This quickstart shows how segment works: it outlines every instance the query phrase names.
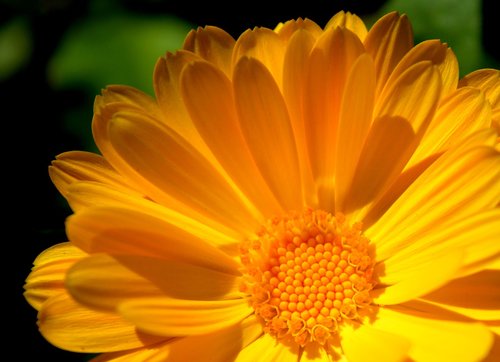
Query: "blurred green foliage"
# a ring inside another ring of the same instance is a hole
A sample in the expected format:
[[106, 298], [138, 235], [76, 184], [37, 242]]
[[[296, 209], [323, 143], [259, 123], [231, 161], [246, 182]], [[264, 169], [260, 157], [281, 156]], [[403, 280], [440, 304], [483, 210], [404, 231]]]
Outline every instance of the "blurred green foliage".
[[5, 79], [20, 68], [27, 63], [31, 54], [32, 44], [30, 30], [26, 20], [22, 17], [17, 17], [7, 22], [4, 26], [0, 28], [0, 81]]

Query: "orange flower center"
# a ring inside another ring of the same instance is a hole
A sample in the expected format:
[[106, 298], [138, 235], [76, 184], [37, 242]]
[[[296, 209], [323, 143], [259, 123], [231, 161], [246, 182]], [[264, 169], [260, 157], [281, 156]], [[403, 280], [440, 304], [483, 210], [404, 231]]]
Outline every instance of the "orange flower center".
[[324, 211], [309, 209], [301, 213], [294, 213], [270, 220], [257, 235], [257, 239], [244, 242], [241, 246], [241, 260], [244, 267], [244, 281], [242, 290], [250, 295], [252, 305], [264, 326], [264, 331], [280, 339], [291, 339], [302, 347], [313, 340], [323, 345], [336, 332], [340, 324], [347, 321], [360, 318], [363, 309], [371, 304], [370, 291], [373, 287], [373, 261], [369, 251], [369, 240], [362, 235], [360, 223], [348, 226], [342, 214], [333, 215]]

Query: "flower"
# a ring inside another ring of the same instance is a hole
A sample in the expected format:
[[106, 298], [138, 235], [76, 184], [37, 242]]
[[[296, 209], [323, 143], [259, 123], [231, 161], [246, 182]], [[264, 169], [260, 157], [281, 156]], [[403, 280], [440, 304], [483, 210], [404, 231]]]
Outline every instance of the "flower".
[[498, 357], [499, 344], [500, 162], [498, 147], [500, 71], [481, 69], [459, 80], [458, 63], [450, 47], [436, 39], [414, 44], [408, 17], [392, 12], [379, 19], [368, 31], [359, 16], [340, 11], [321, 29], [314, 21], [298, 19], [279, 24], [274, 30], [259, 27], [245, 32], [236, 40], [219, 28], [208, 26], [189, 33], [182, 49], [159, 59], [154, 74], [155, 99], [128, 86], [109, 86], [96, 98], [93, 122], [94, 139], [102, 155], [75, 151], [59, 155], [50, 168], [50, 177], [75, 212], [65, 223], [69, 242], [52, 246], [37, 258], [25, 285], [27, 301], [39, 311], [39, 328], [44, 337], [55, 346], [75, 352], [102, 353], [94, 361], [253, 361], [364, 361], [437, 360], [472, 361]]

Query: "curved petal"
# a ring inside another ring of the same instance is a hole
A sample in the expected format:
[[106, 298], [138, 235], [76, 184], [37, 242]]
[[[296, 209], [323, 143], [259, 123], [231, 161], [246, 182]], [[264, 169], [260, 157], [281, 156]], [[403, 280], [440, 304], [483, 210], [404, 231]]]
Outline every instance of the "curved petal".
[[235, 69], [233, 81], [236, 105], [241, 129], [255, 161], [268, 185], [284, 208], [288, 210], [302, 208], [302, 199], [297, 151], [292, 128], [285, 102], [276, 84], [268, 70], [257, 60], [245, 57], [240, 60]]
[[368, 32], [366, 27], [362, 19], [358, 16], [349, 12], [341, 11], [335, 14], [327, 23], [324, 30], [334, 27], [340, 27], [345, 28], [355, 33], [362, 42], [364, 41]]
[[390, 257], [399, 246], [403, 246], [405, 241], [434, 227], [437, 221], [443, 227], [480, 211], [484, 211], [497, 205], [500, 197], [498, 187], [500, 169], [499, 165], [500, 159], [498, 153], [494, 148], [486, 146], [489, 142], [495, 142], [495, 135], [491, 132], [484, 131], [473, 135], [455, 148], [444, 154], [425, 171], [421, 175], [416, 181], [411, 184], [403, 194], [376, 223], [366, 230], [365, 235], [377, 243], [377, 260], [381, 261]]
[[281, 214], [282, 210], [262, 177], [247, 145], [240, 127], [234, 101], [232, 86], [228, 78], [219, 70], [207, 63], [198, 61], [192, 63], [184, 69], [181, 79], [181, 90], [184, 97], [184, 101], [194, 123], [204, 140], [220, 163], [224, 168], [240, 190], [247, 196], [260, 213], [261, 212], [268, 217]]
[[223, 176], [213, 167], [209, 161], [190, 144], [166, 126], [162, 127], [141, 113], [120, 113], [114, 116], [109, 125], [109, 136], [114, 149], [133, 170], [142, 177], [147, 184], [151, 185], [149, 195], [164, 200], [163, 204], [167, 205], [172, 198], [185, 205], [186, 213], [190, 210], [203, 218], [215, 220], [224, 225], [232, 226], [236, 230], [252, 232], [258, 225], [241, 200], [234, 192]]
[[259, 360], [273, 362], [284, 362], [297, 360], [298, 352], [298, 347], [289, 347], [279, 342], [273, 337], [268, 334], [264, 334], [252, 343], [251, 343], [242, 350], [234, 360], [234, 362], [240, 362], [255, 361]]
[[[431, 259], [428, 259], [426, 254], [422, 257], [415, 257], [408, 260], [401, 261], [392, 265], [389, 263], [390, 259], [385, 262], [378, 265], [376, 273], [382, 285], [373, 290], [372, 294], [374, 302], [381, 305], [392, 305], [397, 304], [411, 300], [426, 294], [442, 286], [452, 279], [461, 265], [463, 258], [463, 253], [460, 249], [433, 254]], [[386, 268], [383, 267], [388, 264]]]
[[94, 311], [86, 308], [78, 304], [68, 295], [64, 293], [49, 299], [42, 307], [39, 313], [39, 328], [42, 335], [51, 343], [59, 348], [75, 352], [96, 353], [118, 351], [135, 348], [159, 342], [165, 338], [146, 334], [138, 331], [134, 325], [127, 322], [117, 315]]
[[64, 281], [67, 270], [78, 261], [88, 255], [87, 254], [69, 242], [65, 242], [52, 246], [41, 253], [34, 261], [32, 270], [26, 280], [24, 287], [25, 291], [24, 296], [30, 305], [38, 311], [44, 302], [51, 297], [65, 292]]
[[310, 53], [306, 65], [306, 73], [303, 92], [303, 118], [305, 125], [305, 133], [310, 164], [313, 176], [317, 183], [320, 193], [319, 207], [331, 211], [334, 207], [334, 177], [336, 156], [332, 149], [332, 140], [337, 140], [337, 131], [343, 95], [347, 78], [354, 63], [358, 57], [364, 53], [364, 48], [358, 37], [348, 30], [340, 27], [331, 27], [317, 41]]
[[222, 300], [212, 301], [185, 300], [166, 298], [141, 298], [122, 303], [119, 307], [119, 313], [126, 319], [130, 321], [142, 330], [158, 335], [169, 336], [184, 336], [208, 334], [237, 324], [253, 313], [253, 309], [245, 299]]
[[411, 346], [409, 341], [398, 333], [393, 333], [380, 330], [367, 325], [361, 325], [354, 328], [349, 326], [344, 328], [340, 331], [342, 348], [349, 362], [380, 361], [388, 362], [393, 361], [404, 361]]
[[406, 15], [400, 15], [396, 12], [391, 12], [380, 18], [372, 27], [369, 31], [364, 41], [364, 44], [367, 51], [374, 59], [377, 78], [376, 95], [380, 94], [387, 80], [394, 69], [403, 56], [413, 47], [413, 32], [409, 21]]
[[241, 239], [239, 234], [219, 224], [216, 228], [208, 226], [207, 224], [189, 217], [183, 214], [158, 204], [148, 199], [125, 193], [102, 184], [98, 184], [90, 182], [79, 182], [71, 185], [68, 189], [68, 200], [73, 208], [102, 207], [122, 208], [136, 212], [140, 212], [162, 220], [197, 237], [214, 246], [223, 249], [228, 253], [233, 249], [237, 249], [236, 245], [240, 243]]
[[66, 227], [69, 238], [77, 246], [90, 253], [102, 252], [114, 254], [126, 254], [147, 256], [180, 261], [238, 275], [239, 263], [222, 251], [174, 224], [160, 214], [144, 213], [136, 210], [118, 207], [102, 207], [88, 209], [73, 215], [68, 218]]
[[248, 29], [237, 39], [232, 56], [232, 64], [233, 74], [241, 58], [247, 57], [258, 61], [264, 65], [270, 73], [279, 88], [282, 84], [282, 79], [283, 61], [286, 43], [277, 33], [267, 28], [259, 27], [252, 30]]
[[465, 87], [457, 90], [444, 99], [439, 106], [434, 117], [414, 154], [406, 167], [407, 169], [412, 166], [430, 156], [444, 151], [454, 144], [458, 144], [462, 140], [468, 136], [481, 129], [488, 128], [491, 122], [491, 109], [483, 94], [477, 89], [470, 87]]
[[481, 272], [454, 280], [437, 290], [429, 294], [422, 297], [422, 300], [435, 304], [446, 309], [466, 316], [476, 320], [496, 320], [500, 319], [500, 290], [497, 285], [500, 280], [500, 271], [486, 270]]
[[290, 41], [293, 36], [294, 36], [296, 32], [305, 32], [314, 38], [316, 38], [321, 35], [323, 31], [319, 25], [315, 22], [307, 18], [303, 19], [301, 18], [289, 20], [284, 23], [280, 23], [276, 26], [274, 30], [283, 40], [287, 42], [287, 48]]
[[103, 353], [94, 358], [89, 361], [91, 362], [160, 362], [164, 362], [169, 360], [167, 360], [169, 353], [169, 347], [170, 341], [160, 343], [146, 346], [146, 347], [136, 349], [117, 352], [113, 352]]
[[79, 181], [91, 181], [101, 183], [123, 191], [134, 194], [140, 194], [138, 191], [131, 187], [123, 177], [109, 164], [105, 158], [100, 155], [88, 152], [78, 151], [71, 151], [59, 154], [49, 167], [49, 174], [54, 184], [62, 195], [67, 197], [68, 191], [68, 187], [72, 184]]
[[[394, 182], [406, 165], [434, 114], [439, 97], [440, 87], [439, 75], [430, 62], [421, 62], [411, 67], [393, 84], [389, 84], [376, 107], [374, 114], [375, 119], [360, 155], [355, 174], [344, 211], [353, 212], [369, 204], [382, 195], [384, 189]], [[357, 215], [358, 220], [363, 217]], [[414, 104], [420, 104], [416, 108]]]
[[445, 315], [420, 308], [408, 306], [399, 306], [401, 307], [380, 308], [372, 325], [376, 329], [396, 334], [409, 340], [412, 346], [409, 352], [409, 357], [417, 361], [443, 361], [447, 360], [460, 361], [479, 361], [486, 356], [493, 342], [492, 334], [485, 326], [479, 323], [450, 319]]
[[182, 299], [205, 300], [239, 298], [239, 279], [232, 275], [206, 268], [176, 261], [133, 255], [120, 255], [94, 254], [78, 262], [67, 272], [66, 285], [72, 296], [79, 302], [93, 308], [113, 310], [122, 303], [130, 300], [147, 297], [168, 297]]
[[336, 145], [335, 190], [336, 199], [335, 197], [336, 210], [345, 210], [344, 203], [347, 196], [347, 191], [351, 184], [365, 140], [369, 132], [372, 120], [373, 112], [375, 89], [375, 73], [373, 63], [371, 57], [367, 54], [362, 54], [354, 64], [347, 80], [341, 106]]
[[468, 74], [460, 80], [459, 85], [461, 87], [469, 86], [477, 88], [484, 92], [486, 97], [494, 110], [500, 108], [500, 70], [494, 69], [480, 69]]
[[213, 64], [225, 73], [230, 78], [232, 74], [231, 63], [232, 54], [235, 43], [233, 37], [222, 29], [214, 26], [206, 26], [202, 28], [200, 27], [196, 30], [192, 30], [187, 36], [184, 42], [183, 48], [196, 54]]

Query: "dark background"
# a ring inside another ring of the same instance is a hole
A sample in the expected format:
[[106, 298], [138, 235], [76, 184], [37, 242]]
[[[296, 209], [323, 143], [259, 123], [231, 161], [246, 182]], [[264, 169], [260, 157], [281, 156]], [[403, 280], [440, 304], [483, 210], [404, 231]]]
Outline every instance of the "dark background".
[[[7, 324], [2, 324], [7, 337], [3, 337], [5, 355], [14, 354], [14, 361], [41, 360], [87, 361], [88, 356], [62, 351], [52, 346], [41, 337], [36, 327], [36, 312], [27, 304], [22, 295], [24, 280], [28, 274], [33, 260], [40, 252], [49, 246], [66, 240], [64, 232], [64, 220], [71, 212], [48, 179], [47, 167], [56, 155], [64, 151], [89, 148], [88, 142], [66, 126], [67, 113], [84, 108], [80, 117], [85, 120], [85, 132], [89, 131], [94, 94], [77, 86], [57, 88], [47, 79], [47, 66], [70, 27], [75, 23], [92, 15], [88, 1], [46, 0], [42, 1], [0, 1], [0, 27], [14, 17], [23, 16], [31, 36], [31, 52], [24, 64], [0, 81], [0, 103], [2, 107], [2, 139], [4, 167], [2, 174], [5, 195], [4, 212], [3, 242], [6, 247], [3, 252], [4, 280], [8, 281], [7, 296]], [[271, 2], [235, 2], [225, 6], [212, 1], [205, 1], [199, 4], [186, 1], [155, 1], [124, 0], [110, 1], [109, 12], [115, 7], [121, 11], [148, 16], [162, 14], [175, 15], [192, 26], [215, 25], [227, 30], [235, 38], [246, 29], [256, 26], [266, 26], [272, 28], [279, 22], [298, 17], [308, 17], [323, 27], [331, 16], [339, 10], [348, 10], [364, 17], [374, 14], [384, 5], [385, 1], [317, 1], [273, 3], [274, 11], [269, 8]], [[488, 59], [477, 67], [491, 66], [497, 68], [500, 59], [493, 5], [493, 1], [482, 1], [481, 42]]]

